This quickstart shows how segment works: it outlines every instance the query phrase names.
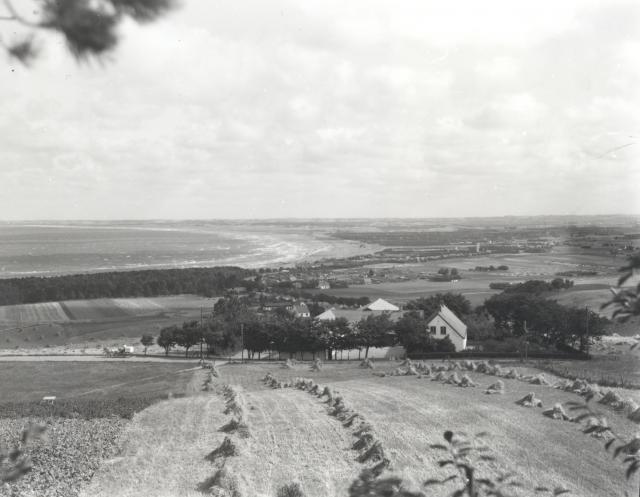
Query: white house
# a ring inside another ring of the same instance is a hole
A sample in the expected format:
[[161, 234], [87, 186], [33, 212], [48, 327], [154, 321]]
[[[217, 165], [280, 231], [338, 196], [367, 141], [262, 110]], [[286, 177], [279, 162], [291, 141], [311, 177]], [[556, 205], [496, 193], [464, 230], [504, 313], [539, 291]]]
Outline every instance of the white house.
[[449, 308], [442, 304], [439, 310], [427, 318], [427, 331], [434, 339], [442, 339], [448, 336], [455, 346], [457, 352], [466, 349], [467, 343], [467, 327]]
[[308, 306], [303, 302], [298, 302], [293, 305], [292, 313], [293, 312], [296, 317], [303, 318], [309, 318], [310, 316], [310, 312]]

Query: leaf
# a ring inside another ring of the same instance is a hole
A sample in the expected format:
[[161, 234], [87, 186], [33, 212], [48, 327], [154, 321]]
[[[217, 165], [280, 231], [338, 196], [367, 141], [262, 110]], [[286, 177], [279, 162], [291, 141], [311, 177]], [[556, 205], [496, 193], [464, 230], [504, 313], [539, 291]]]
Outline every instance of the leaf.
[[443, 481], [436, 479], [427, 479], [423, 484], [423, 486], [428, 486], [439, 485], [443, 484]]
[[560, 495], [571, 492], [567, 489], [565, 489], [561, 487], [556, 487], [553, 492], [554, 497]]
[[453, 465], [454, 463], [454, 461], [450, 460], [442, 460], [438, 462], [439, 467], [444, 467], [449, 465]]
[[432, 444], [429, 446], [431, 449], [444, 450], [448, 450], [448, 447], [445, 446], [441, 444]]
[[579, 422], [580, 422], [588, 418], [592, 417], [592, 414], [590, 413], [584, 413], [574, 418], [574, 421]]
[[496, 461], [496, 459], [494, 456], [488, 455], [481, 455], [479, 458], [479, 460], [486, 461]]
[[636, 461], [628, 467], [625, 474], [627, 479], [628, 479], [636, 473], [640, 467], [640, 462]]
[[604, 446], [606, 451], [608, 451], [611, 446], [615, 441], [616, 440], [615, 438], [607, 441]]
[[547, 487], [539, 486], [534, 488], [534, 491], [539, 493], [542, 492], [548, 492], [551, 490]]

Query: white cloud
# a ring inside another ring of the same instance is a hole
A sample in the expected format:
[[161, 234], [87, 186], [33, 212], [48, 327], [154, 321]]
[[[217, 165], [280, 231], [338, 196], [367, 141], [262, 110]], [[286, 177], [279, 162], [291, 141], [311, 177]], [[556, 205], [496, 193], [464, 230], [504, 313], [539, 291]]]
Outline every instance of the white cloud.
[[107, 64], [76, 65], [58, 38], [45, 34], [45, 53], [31, 70], [0, 60], [0, 134], [0, 209], [9, 218], [78, 217], [211, 217], [472, 215], [640, 211], [632, 193], [630, 178], [638, 178], [637, 145], [616, 148], [638, 140], [639, 39], [630, 27], [638, 12], [632, 0], [513, 2], [509, 0], [395, 3], [388, 0], [247, 2], [186, 0], [181, 10], [159, 22], [142, 27], [129, 22], [122, 27], [123, 43]]

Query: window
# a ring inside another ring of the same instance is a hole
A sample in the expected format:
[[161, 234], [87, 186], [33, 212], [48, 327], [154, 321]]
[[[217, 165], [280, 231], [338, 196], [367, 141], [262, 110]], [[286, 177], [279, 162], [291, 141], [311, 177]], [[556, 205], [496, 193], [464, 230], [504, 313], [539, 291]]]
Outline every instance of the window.
[[436, 326], [430, 326], [430, 333], [432, 334], [436, 334]]
[[446, 335], [446, 326], [441, 326], [440, 329], [440, 334], [442, 335]]

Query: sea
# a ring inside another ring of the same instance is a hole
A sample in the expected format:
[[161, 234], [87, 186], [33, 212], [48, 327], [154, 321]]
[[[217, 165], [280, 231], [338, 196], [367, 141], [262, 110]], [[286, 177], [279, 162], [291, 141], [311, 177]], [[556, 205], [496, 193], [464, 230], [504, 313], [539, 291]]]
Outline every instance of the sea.
[[374, 251], [379, 247], [332, 238], [331, 233], [350, 224], [344, 221], [263, 220], [259, 221], [78, 221], [0, 222], [0, 278], [4, 278], [150, 269], [227, 266], [238, 266], [247, 268], [284, 266], [336, 257], [345, 257]]

